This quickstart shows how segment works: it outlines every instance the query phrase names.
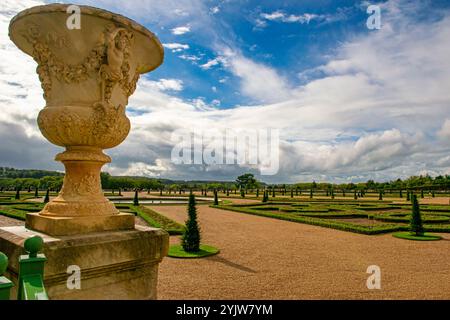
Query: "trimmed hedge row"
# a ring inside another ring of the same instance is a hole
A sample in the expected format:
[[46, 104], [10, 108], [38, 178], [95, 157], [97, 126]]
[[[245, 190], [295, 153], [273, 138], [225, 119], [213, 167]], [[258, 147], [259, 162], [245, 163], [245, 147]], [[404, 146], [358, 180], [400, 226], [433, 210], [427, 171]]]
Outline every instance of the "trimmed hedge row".
[[151, 226], [157, 228], [161, 228], [168, 232], [171, 235], [179, 235], [183, 234], [184, 230], [184, 226], [170, 219], [151, 209], [147, 207], [141, 206], [135, 207], [137, 206], [130, 206], [130, 209], [134, 211], [134, 212]]
[[1, 210], [0, 208], [0, 215], [2, 215], [10, 218], [19, 220], [24, 221], [26, 220], [26, 214], [25, 212], [13, 209], [6, 208], [2, 208]]
[[391, 206], [387, 207], [359, 207], [358, 210], [369, 211], [380, 211], [387, 210], [402, 209], [401, 207]]
[[[409, 214], [398, 214], [398, 216], [392, 215], [374, 215], [373, 217], [375, 220], [387, 222], [394, 222], [409, 223], [411, 219], [411, 215]], [[441, 216], [423, 215], [422, 216], [422, 222], [427, 223], [446, 223], [450, 222], [450, 217]]]
[[302, 217], [297, 215], [281, 214], [262, 212], [257, 212], [259, 211], [243, 208], [237, 208], [233, 206], [215, 206], [213, 205], [209, 207], [225, 210], [254, 215], [301, 223], [336, 229], [343, 231], [348, 231], [361, 234], [372, 235], [394, 232], [395, 231], [404, 231], [408, 229], [404, 226], [387, 224], [383, 225], [377, 225], [372, 227], [355, 225], [348, 223], [322, 219], [309, 217]]

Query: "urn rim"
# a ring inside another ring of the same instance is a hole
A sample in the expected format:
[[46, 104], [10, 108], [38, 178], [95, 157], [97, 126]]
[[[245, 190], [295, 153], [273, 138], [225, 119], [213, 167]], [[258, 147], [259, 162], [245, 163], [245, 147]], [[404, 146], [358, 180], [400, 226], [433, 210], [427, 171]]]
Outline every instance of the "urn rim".
[[[140, 73], [142, 74], [150, 72], [159, 67], [164, 62], [164, 49], [158, 37], [152, 32], [142, 25], [131, 19], [119, 14], [103, 9], [91, 6], [83, 5], [77, 5], [81, 10], [81, 14], [94, 16], [103, 19], [109, 20], [128, 27], [134, 31], [138, 32], [147, 37], [157, 47], [159, 55], [151, 54], [151, 63], [140, 68]], [[35, 6], [24, 10], [20, 12], [11, 19], [9, 26], [9, 36], [16, 46], [24, 52], [30, 55], [32, 54], [16, 39], [16, 37], [13, 32], [13, 29], [16, 22], [31, 15], [46, 13], [67, 13], [67, 8], [73, 4], [62, 4], [54, 3], [51, 4]]]

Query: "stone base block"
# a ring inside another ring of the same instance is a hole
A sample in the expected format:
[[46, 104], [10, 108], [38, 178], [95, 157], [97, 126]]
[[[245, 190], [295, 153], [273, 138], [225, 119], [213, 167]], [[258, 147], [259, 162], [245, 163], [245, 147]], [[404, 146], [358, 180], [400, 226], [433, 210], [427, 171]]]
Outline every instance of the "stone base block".
[[[25, 254], [23, 244], [26, 239], [35, 235], [41, 236], [45, 242], [43, 252], [48, 259], [45, 266], [44, 281], [46, 289], [50, 299], [59, 300], [102, 300], [106, 299], [121, 300], [132, 300], [156, 299], [156, 293], [158, 266], [163, 257], [167, 255], [169, 243], [169, 236], [164, 230], [137, 226], [135, 230], [94, 233], [82, 235], [54, 237], [21, 227], [8, 227], [0, 228], [0, 251], [8, 255], [10, 263], [7, 275], [15, 284], [14, 290], [17, 290], [18, 262], [20, 254]], [[74, 273], [70, 274], [67, 272], [79, 268], [80, 272], [80, 281], [81, 289], [69, 289], [67, 283], [72, 283]], [[17, 292], [12, 292], [12, 296], [16, 298]]]
[[111, 231], [130, 230], [134, 229], [135, 219], [134, 215], [125, 213], [121, 213], [116, 215], [100, 216], [68, 217], [64, 217], [44, 216], [37, 213], [29, 213], [26, 217], [26, 227], [29, 229], [44, 233], [53, 236], [85, 234], [95, 232]]

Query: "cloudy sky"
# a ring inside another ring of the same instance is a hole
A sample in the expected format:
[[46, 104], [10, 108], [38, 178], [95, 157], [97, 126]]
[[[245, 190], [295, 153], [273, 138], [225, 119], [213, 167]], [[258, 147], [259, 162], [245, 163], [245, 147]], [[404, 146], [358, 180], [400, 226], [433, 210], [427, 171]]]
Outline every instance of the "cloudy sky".
[[[84, 0], [76, 3], [92, 5], [125, 15], [146, 26], [158, 36], [165, 48], [165, 62], [160, 68], [142, 78], [126, 111], [132, 123], [132, 132], [121, 146], [106, 152], [113, 157], [113, 163], [104, 168], [114, 175], [141, 175], [186, 180], [232, 180], [239, 174], [250, 171], [258, 175], [258, 168], [241, 165], [176, 165], [171, 161], [172, 133], [178, 129], [280, 129], [280, 168], [277, 175], [260, 177], [267, 182], [329, 181], [340, 182], [396, 179], [418, 174], [450, 174], [450, 0], [416, 1], [397, 0], [385, 2], [313, 0], [298, 1], [202, 0]], [[19, 168], [62, 169], [52, 158], [60, 150], [44, 140], [36, 124], [37, 113], [45, 104], [33, 60], [14, 47], [7, 35], [9, 20], [20, 10], [46, 2], [31, 0], [3, 0], [0, 5], [0, 165]], [[365, 24], [369, 16], [366, 11], [372, 3], [381, 7], [381, 30], [369, 30]]]

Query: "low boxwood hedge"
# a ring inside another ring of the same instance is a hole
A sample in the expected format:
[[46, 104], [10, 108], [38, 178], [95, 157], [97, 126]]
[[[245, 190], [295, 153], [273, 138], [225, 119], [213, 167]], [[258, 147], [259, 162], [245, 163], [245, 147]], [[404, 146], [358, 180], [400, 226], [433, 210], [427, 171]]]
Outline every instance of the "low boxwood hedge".
[[305, 217], [297, 215], [287, 214], [272, 213], [254, 210], [246, 208], [231, 206], [213, 206], [215, 205], [209, 207], [220, 209], [254, 215], [272, 218], [289, 221], [331, 228], [343, 231], [348, 231], [361, 234], [371, 235], [387, 233], [398, 231], [403, 231], [407, 230], [405, 226], [390, 224], [383, 224], [371, 226], [364, 226], [348, 223], [309, 217]]
[[171, 235], [179, 235], [183, 234], [185, 226], [176, 222], [147, 207], [143, 206], [130, 206], [130, 209], [134, 211], [134, 212], [151, 226], [156, 228], [160, 228], [166, 231]]

